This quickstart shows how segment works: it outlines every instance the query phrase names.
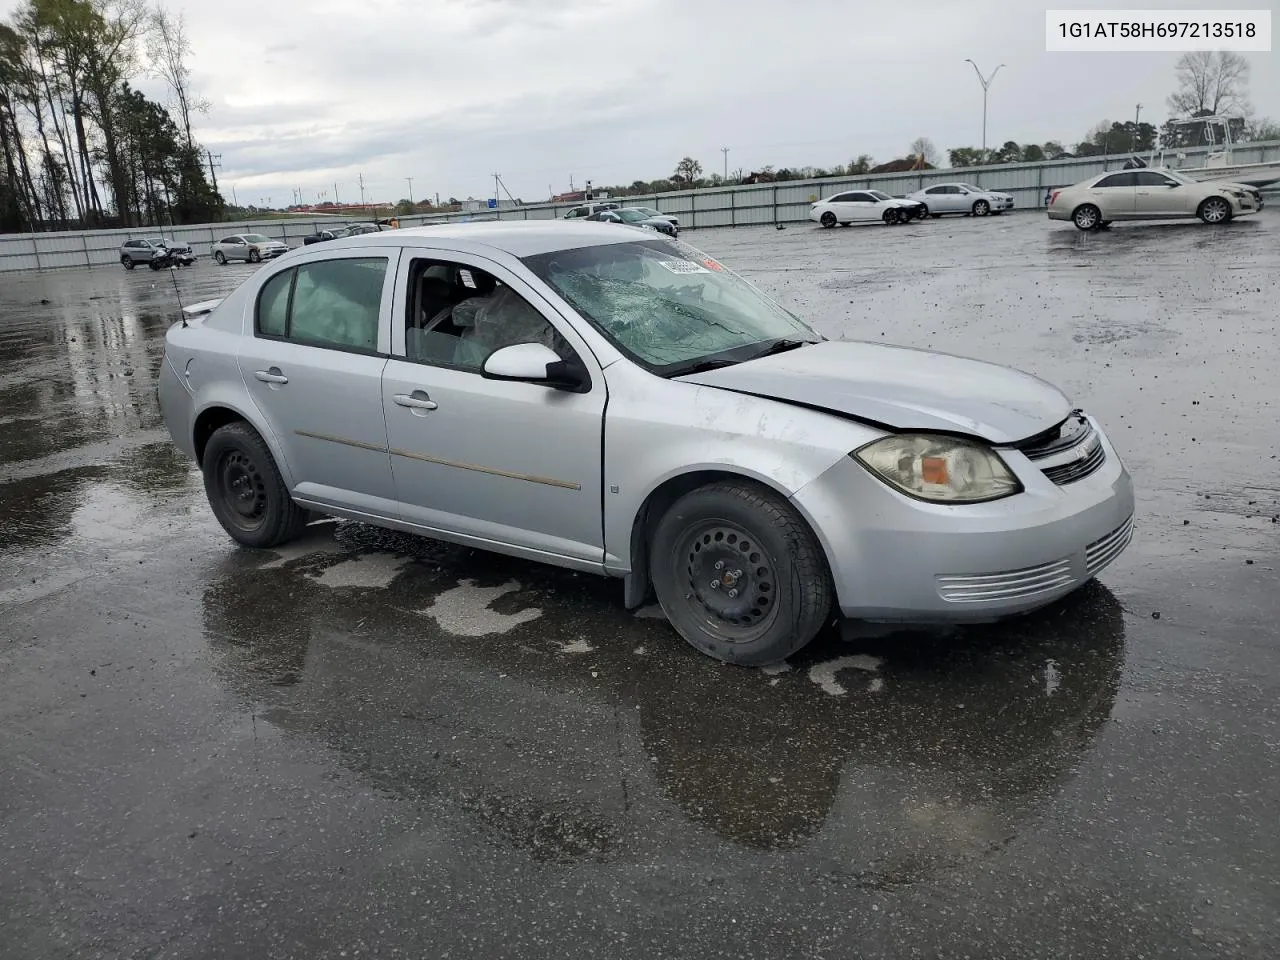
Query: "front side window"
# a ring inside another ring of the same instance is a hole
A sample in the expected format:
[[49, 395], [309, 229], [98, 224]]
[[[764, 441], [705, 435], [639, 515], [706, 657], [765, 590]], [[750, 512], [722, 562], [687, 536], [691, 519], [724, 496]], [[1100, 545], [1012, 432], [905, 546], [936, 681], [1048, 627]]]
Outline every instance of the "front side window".
[[255, 327], [260, 335], [284, 338], [308, 345], [371, 352], [377, 349], [380, 309], [388, 262], [385, 257], [339, 259], [308, 263], [280, 273], [268, 280], [259, 295]]
[[1122, 187], [1131, 187], [1136, 185], [1136, 176], [1132, 173], [1117, 173], [1102, 179], [1095, 184], [1095, 189], [1103, 188]]
[[534, 306], [491, 274], [478, 268], [446, 261], [417, 259], [410, 268], [409, 297], [405, 319], [406, 359], [479, 373], [487, 357], [498, 348], [524, 343], [539, 343], [549, 347], [564, 361], [576, 356], [567, 341]]
[[597, 329], [642, 366], [667, 377], [697, 363], [721, 359], [718, 355], [755, 348], [785, 340], [815, 341], [821, 338], [811, 328], [756, 290], [751, 284], [702, 252], [681, 241], [661, 238], [562, 250], [523, 258], [524, 263]]

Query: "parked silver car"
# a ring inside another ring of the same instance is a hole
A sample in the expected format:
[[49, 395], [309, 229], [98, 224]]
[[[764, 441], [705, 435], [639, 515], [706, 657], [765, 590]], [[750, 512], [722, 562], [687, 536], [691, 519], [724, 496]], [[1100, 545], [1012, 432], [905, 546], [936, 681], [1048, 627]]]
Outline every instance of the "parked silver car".
[[311, 510], [625, 580], [625, 606], [635, 609], [653, 593], [678, 634], [709, 656], [744, 664], [769, 664], [796, 652], [836, 617], [903, 623], [983, 621], [1040, 607], [1080, 587], [1119, 555], [1131, 537], [1135, 499], [1130, 477], [1102, 427], [1052, 386], [1030, 375], [981, 361], [874, 343], [829, 341], [716, 260], [681, 241], [597, 223], [532, 221], [444, 225], [340, 239], [298, 250], [253, 274], [226, 298], [185, 308], [191, 319], [167, 331], [159, 389], [163, 415], [176, 445], [199, 463], [211, 509], [232, 538], [249, 547], [275, 547], [300, 534]]
[[289, 251], [288, 245], [281, 241], [272, 239], [257, 233], [226, 236], [212, 245], [212, 258], [220, 265], [233, 260], [241, 260], [255, 263], [276, 257]]
[[127, 269], [133, 270], [138, 264], [149, 264], [158, 259], [170, 259], [181, 265], [190, 265], [196, 259], [189, 244], [160, 236], [143, 238], [134, 238], [124, 241], [119, 250], [120, 262]]
[[1052, 191], [1046, 213], [1050, 220], [1070, 220], [1081, 230], [1106, 229], [1113, 221], [1174, 219], [1197, 217], [1208, 224], [1226, 223], [1236, 217], [1257, 214], [1263, 207], [1261, 191], [1248, 185], [1221, 181], [1195, 181], [1171, 169], [1151, 168], [1106, 173], [1067, 187]]
[[908, 199], [925, 203], [928, 216], [936, 218], [944, 214], [959, 214], [977, 216], [1002, 213], [1013, 208], [1014, 202], [1012, 195], [990, 190], [965, 183], [945, 183], [933, 185], [906, 195]]

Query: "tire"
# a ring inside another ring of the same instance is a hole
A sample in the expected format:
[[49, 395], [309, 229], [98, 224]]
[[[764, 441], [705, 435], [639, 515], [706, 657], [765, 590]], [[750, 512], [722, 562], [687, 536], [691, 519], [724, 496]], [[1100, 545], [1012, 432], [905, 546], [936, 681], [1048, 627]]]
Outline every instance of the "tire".
[[158, 271], [165, 268], [162, 260], [152, 259], [149, 263], [149, 267], [154, 271]]
[[1097, 228], [1101, 221], [1101, 211], [1093, 204], [1082, 204], [1073, 211], [1072, 219], [1076, 227], [1081, 230], [1092, 230]]
[[901, 219], [900, 211], [896, 208], [890, 208], [884, 211], [883, 218], [884, 223], [889, 226], [895, 225], [899, 223]]
[[822, 214], [820, 218], [821, 225], [825, 228], [832, 228], [836, 223], [837, 218], [830, 210]]
[[247, 423], [238, 421], [223, 426], [213, 433], [205, 448], [202, 464], [206, 494], [215, 516], [232, 539], [246, 547], [269, 548], [285, 543], [297, 537], [306, 525], [308, 513], [293, 501], [267, 446], [258, 433]]
[[130, 256], [126, 255], [121, 255], [121, 263], [124, 268], [128, 270], [133, 270], [135, 266], [134, 262]]
[[218, 265], [222, 266], [226, 264], [226, 258], [222, 251], [219, 250], [214, 252], [213, 258]]
[[990, 205], [988, 201], [980, 199], [973, 203], [972, 210], [973, 215], [983, 217], [987, 216], [990, 212]]
[[1228, 222], [1232, 216], [1231, 203], [1220, 197], [1208, 197], [1200, 205], [1196, 215], [1207, 224], [1219, 224]]
[[[694, 648], [717, 660], [747, 666], [761, 666], [783, 660], [809, 643], [829, 618], [835, 593], [822, 549], [806, 523], [785, 500], [764, 487], [748, 481], [715, 483], [694, 490], [677, 500], [662, 517], [654, 531], [650, 553], [651, 577], [660, 606], [677, 632]], [[726, 588], [725, 579], [736, 574], [734, 587]], [[742, 590], [742, 597], [730, 596], [730, 590]]]
[[919, 214], [919, 219], [923, 220], [930, 216], [936, 217], [936, 214], [931, 214], [927, 206], [928, 205], [923, 205]]
[[261, 257], [258, 251], [254, 250], [251, 250], [248, 255], [249, 262], [254, 263], [258, 263], [261, 261]]

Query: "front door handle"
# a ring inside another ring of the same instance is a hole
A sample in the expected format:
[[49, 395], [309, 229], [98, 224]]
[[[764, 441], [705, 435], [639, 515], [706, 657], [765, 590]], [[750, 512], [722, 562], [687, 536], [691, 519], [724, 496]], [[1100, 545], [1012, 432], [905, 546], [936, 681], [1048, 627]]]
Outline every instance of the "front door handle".
[[284, 376], [278, 367], [273, 366], [268, 371], [261, 370], [255, 371], [255, 377], [260, 381], [271, 384], [284, 384], [288, 382], [287, 376]]
[[394, 402], [398, 405], [415, 410], [434, 410], [438, 407], [437, 403], [431, 400], [425, 391], [417, 390], [410, 395], [400, 394], [393, 397]]

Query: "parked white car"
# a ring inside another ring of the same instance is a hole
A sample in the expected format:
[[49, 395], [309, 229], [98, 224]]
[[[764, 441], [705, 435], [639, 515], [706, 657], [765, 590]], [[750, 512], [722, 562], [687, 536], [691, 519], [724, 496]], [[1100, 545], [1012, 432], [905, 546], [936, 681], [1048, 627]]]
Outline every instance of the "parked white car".
[[262, 234], [250, 233], [251, 234], [232, 235], [215, 242], [212, 247], [213, 259], [220, 265], [232, 260], [240, 260], [255, 263], [273, 258], [289, 251], [289, 247], [281, 241], [271, 239]]
[[1234, 217], [1258, 213], [1262, 207], [1260, 191], [1247, 185], [1217, 181], [1204, 182], [1193, 180], [1167, 168], [1150, 168], [1105, 173], [1051, 193], [1047, 214], [1050, 220], [1072, 221], [1081, 230], [1104, 228], [1115, 220], [1175, 219], [1197, 217], [1209, 224], [1226, 223]]
[[854, 190], [840, 193], [812, 204], [809, 219], [828, 228], [833, 227], [838, 223], [843, 226], [856, 222], [878, 221], [890, 225], [906, 222], [914, 215], [915, 204], [909, 201], [896, 199], [878, 191], [864, 190]]
[[910, 194], [908, 198], [925, 204], [929, 216], [936, 218], [945, 214], [983, 216], [1002, 213], [1013, 208], [1014, 200], [1010, 194], [993, 191], [966, 183], [954, 182], [933, 185]]

